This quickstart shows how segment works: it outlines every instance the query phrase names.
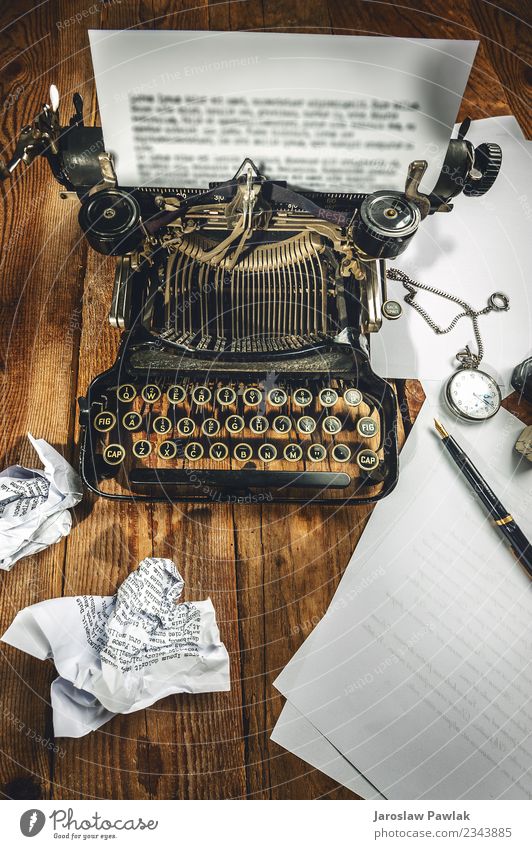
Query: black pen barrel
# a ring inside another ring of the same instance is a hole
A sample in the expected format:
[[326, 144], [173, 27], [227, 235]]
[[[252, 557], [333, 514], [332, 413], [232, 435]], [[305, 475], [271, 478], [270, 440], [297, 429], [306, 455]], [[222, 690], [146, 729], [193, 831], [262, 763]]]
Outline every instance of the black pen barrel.
[[484, 505], [495, 519], [501, 519], [507, 516], [508, 512], [473, 463], [450, 435], [442, 440], [445, 447], [451, 455], [459, 468]]
[[513, 519], [508, 523], [503, 525], [499, 525], [500, 529], [509, 542], [517, 559], [530, 576], [532, 577], [532, 545]]
[[445, 447], [467, 480], [471, 487], [488, 510], [496, 526], [509, 543], [516, 557], [521, 565], [532, 578], [532, 545], [490, 487], [473, 463], [451, 436], [447, 436], [441, 440]]

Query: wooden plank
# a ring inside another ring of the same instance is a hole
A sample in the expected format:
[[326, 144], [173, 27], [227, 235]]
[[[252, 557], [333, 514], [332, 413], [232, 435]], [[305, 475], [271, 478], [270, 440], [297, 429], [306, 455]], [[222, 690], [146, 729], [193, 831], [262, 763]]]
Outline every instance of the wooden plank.
[[[322, 774], [308, 768], [270, 742], [269, 736], [282, 707], [282, 700], [271, 683], [324, 613], [357, 540], [356, 521], [367, 518], [368, 508], [341, 509], [268, 504], [235, 508], [235, 554], [238, 582], [238, 606], [239, 612], [248, 794], [250, 798], [310, 798], [330, 793], [333, 798], [352, 797], [348, 791], [334, 791], [334, 783]], [[266, 30], [283, 31], [327, 31], [329, 26], [328, 6], [321, 0], [287, 6], [275, 0], [265, 0], [263, 25]]]
[[[132, 504], [113, 503], [86, 493], [81, 508], [77, 511], [78, 525], [68, 540], [65, 570], [65, 595], [85, 594], [111, 595], [144, 556], [151, 556], [151, 523], [149, 506]], [[146, 713], [141, 711], [126, 717], [118, 717], [99, 730], [78, 740], [63, 740], [65, 758], [55, 760], [55, 798], [70, 799], [90, 797], [101, 798], [150, 798], [151, 779], [150, 754], [146, 748]], [[77, 395], [83, 394], [92, 378], [111, 365], [116, 356], [119, 334], [109, 326], [107, 318], [110, 303], [114, 262], [89, 250], [83, 304], [81, 344]]]
[[[111, 595], [145, 555], [151, 554], [151, 524], [148, 509], [137, 509], [135, 505], [110, 503], [86, 493], [77, 513], [77, 527], [68, 540], [64, 579], [64, 595], [86, 594]], [[88, 798], [149, 798], [151, 794], [151, 771], [149, 754], [146, 749], [146, 717], [143, 711], [127, 717], [118, 717], [100, 730], [78, 740], [62, 740], [65, 756], [56, 759], [54, 765], [54, 797], [63, 799]], [[107, 316], [110, 307], [114, 273], [114, 260], [106, 258], [88, 249], [81, 317], [80, 355], [75, 396], [84, 395], [91, 380], [113, 363], [117, 353], [119, 333], [110, 327]], [[93, 99], [92, 67], [86, 29], [90, 26], [113, 28], [130, 26], [141, 22], [141, 7], [134, 4], [110, 4], [101, 8], [101, 21], [93, 20], [75, 30], [66, 30], [76, 41], [63, 50], [64, 64], [71, 68], [72, 77], [76, 81], [76, 64], [81, 56], [85, 57], [87, 65], [83, 74], [91, 103]], [[144, 13], [151, 18], [151, 7]]]
[[530, 68], [532, 61], [532, 43], [530, 37], [530, 28], [532, 24], [532, 6], [517, 0], [505, 0], [504, 4], [485, 3], [478, 0], [471, 0], [470, 5], [471, 16], [482, 38], [486, 53], [496, 73], [492, 71], [492, 77], [498, 86], [497, 77], [502, 78], [505, 101], [509, 103], [511, 112], [516, 116], [525, 134], [529, 139], [532, 132], [532, 113], [531, 109], [532, 83]]
[[226, 31], [231, 29], [230, 2], [219, 2], [219, 0], [208, 0], [208, 28], [211, 30]]
[[187, 600], [199, 600], [210, 596], [213, 602], [222, 639], [230, 653], [231, 671], [231, 692], [173, 697], [158, 703], [148, 714], [148, 736], [160, 750], [161, 776], [158, 791], [163, 798], [232, 798], [244, 796], [246, 791], [244, 765], [240, 655], [237, 611], [232, 507], [226, 505], [153, 505], [153, 551], [156, 556], [170, 557], [177, 565], [186, 581], [185, 596]]
[[272, 685], [274, 679], [308, 635], [324, 613], [355, 545], [358, 523], [366, 521], [367, 511], [364, 507], [333, 509], [268, 504], [263, 507], [251, 507], [241, 512], [236, 530], [236, 559], [239, 578], [239, 605], [246, 726], [246, 753], [249, 793], [252, 798], [315, 797], [332, 789], [332, 783], [320, 773], [306, 774], [292, 759], [281, 756], [280, 749], [268, 740], [282, 705], [282, 700]]
[[[336, 34], [385, 35], [414, 38], [419, 37], [430, 38], [479, 39], [479, 34], [469, 12], [469, 3], [446, 3], [444, 11], [439, 0], [426, 0], [421, 7], [410, 0], [396, 6], [382, 3], [369, 3], [360, 0], [344, 3], [340, 0], [328, 0], [333, 30]], [[508, 114], [508, 106], [502, 86], [490, 63], [483, 40], [478, 50], [459, 113], [459, 121], [468, 115], [474, 118]]]
[[331, 32], [331, 20], [328, 7], [327, 0], [303, 0], [294, 2], [289, 6], [282, 0], [264, 0], [264, 25], [267, 30], [282, 32], [317, 32], [327, 34]]
[[237, 31], [240, 30], [257, 30], [261, 31], [264, 27], [264, 13], [263, 8], [264, 0], [245, 0], [245, 3], [240, 0], [231, 0], [227, 4], [229, 8], [229, 24], [228, 29]]
[[[71, 461], [73, 457], [74, 400], [79, 338], [79, 312], [86, 248], [79, 240], [75, 209], [59, 200], [57, 187], [45, 162], [36, 162], [31, 169], [20, 169], [11, 182], [5, 183], [2, 201], [2, 246], [0, 255], [2, 292], [1, 317], [4, 421], [10, 424], [2, 429], [2, 467], [15, 462], [35, 466], [36, 458], [26, 439], [27, 430], [48, 440]], [[1, 793], [10, 798], [45, 798], [52, 792], [50, 780], [54, 757], [65, 757], [62, 748], [54, 755], [48, 687], [55, 674], [52, 666], [3, 645], [2, 684], [2, 750], [5, 754], [0, 769]], [[3, 72], [2, 146], [5, 157], [11, 153], [17, 132], [47, 99], [47, 87], [53, 79], [63, 91], [73, 87], [75, 75], [84, 73], [84, 63], [78, 59], [75, 66], [54, 65], [54, 58], [71, 49], [76, 42], [76, 33], [67, 42], [56, 22], [67, 14], [66, 5], [42, 6], [38, 14], [31, 13], [32, 4], [19, 4], [17, 21], [12, 7], [4, 7], [0, 39], [5, 65]], [[13, 572], [0, 575], [3, 601], [1, 627], [3, 631], [22, 607], [61, 594], [65, 546], [64, 542], [17, 564]], [[68, 16], [85, 4], [78, 2], [68, 4]], [[51, 742], [38, 742], [39, 735]]]
[[502, 406], [522, 421], [524, 426], [532, 425], [532, 402], [527, 401], [524, 397], [520, 396], [518, 392], [514, 392], [504, 400]]
[[169, 0], [151, 0], [152, 14], [152, 21], [155, 29], [176, 30], [209, 30], [209, 5], [208, 0], [197, 0], [193, 4], [186, 0], [177, 0], [173, 2]]
[[[155, 750], [158, 765], [157, 796], [165, 798], [232, 798], [246, 795], [245, 781], [240, 678], [238, 618], [233, 540], [233, 515], [231, 506], [163, 505], [159, 504], [152, 507], [153, 555], [173, 558], [186, 582], [185, 597], [191, 600], [212, 596], [222, 638], [231, 656], [231, 692], [190, 697], [186, 695], [166, 699], [147, 712], [146, 745], [152, 762]], [[192, 8], [186, 3], [153, 0], [153, 14], [159, 28], [201, 30], [209, 28], [209, 10], [207, 2], [199, 3]]]

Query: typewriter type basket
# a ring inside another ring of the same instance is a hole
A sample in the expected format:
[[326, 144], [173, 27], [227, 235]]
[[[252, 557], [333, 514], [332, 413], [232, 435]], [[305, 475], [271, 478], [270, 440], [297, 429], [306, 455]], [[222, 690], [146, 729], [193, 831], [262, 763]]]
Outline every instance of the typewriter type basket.
[[147, 325], [167, 341], [190, 341], [198, 351], [222, 353], [286, 352], [312, 346], [337, 333], [336, 304], [330, 290], [330, 269], [325, 254], [325, 240], [315, 233], [304, 231], [281, 240], [255, 245], [230, 269], [225, 261], [215, 265], [201, 259], [213, 251], [213, 243], [193, 234], [185, 239], [168, 259], [164, 289], [159, 294], [160, 304], [155, 294], [153, 305], [148, 293], [144, 319]]

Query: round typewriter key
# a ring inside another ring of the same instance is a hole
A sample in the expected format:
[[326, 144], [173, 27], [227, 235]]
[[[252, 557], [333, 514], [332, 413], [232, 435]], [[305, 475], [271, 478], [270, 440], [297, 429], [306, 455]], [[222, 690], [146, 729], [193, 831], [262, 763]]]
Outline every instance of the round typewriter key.
[[263, 395], [261, 391], [257, 388], [253, 387], [249, 387], [243, 391], [243, 397], [244, 403], [248, 406], [258, 406], [263, 399]]
[[172, 429], [172, 423], [170, 419], [165, 416], [157, 416], [153, 421], [152, 426], [154, 431], [158, 434], [163, 435], [169, 433]]
[[346, 462], [351, 458], [351, 451], [349, 447], [344, 444], [339, 443], [335, 444], [332, 450], [332, 455], [334, 460], [341, 463]]
[[139, 440], [134, 443], [132, 449], [134, 456], [138, 458], [143, 458], [149, 456], [151, 452], [152, 448], [151, 443], [147, 440]]
[[303, 388], [297, 388], [293, 393], [292, 398], [294, 403], [301, 407], [305, 407], [312, 403], [312, 394], [309, 389]]
[[395, 320], [401, 317], [403, 312], [403, 308], [399, 302], [392, 300], [386, 300], [382, 305], [381, 310], [384, 317], [390, 320]]
[[106, 411], [101, 412], [97, 413], [93, 420], [94, 428], [100, 432], [107, 432], [111, 430], [114, 426], [116, 422], [116, 417], [112, 412]]
[[363, 417], [358, 420], [357, 425], [357, 431], [360, 436], [369, 438], [377, 435], [379, 431], [379, 426], [377, 422], [371, 418], [367, 417]]
[[312, 462], [322, 462], [326, 457], [326, 448], [321, 444], [317, 443], [312, 445], [308, 447], [307, 455], [308, 459]]
[[308, 434], [313, 433], [316, 428], [316, 421], [312, 417], [307, 415], [299, 418], [297, 422], [297, 428], [300, 433], [304, 434]]
[[233, 404], [236, 400], [236, 393], [234, 389], [230, 387], [225, 386], [219, 388], [216, 394], [216, 397], [219, 403], [224, 406]]
[[129, 431], [137, 431], [141, 428], [142, 424], [142, 417], [137, 411], [132, 411], [124, 414], [122, 418], [122, 423], [125, 429]]
[[264, 443], [259, 446], [258, 451], [258, 455], [261, 460], [266, 463], [273, 461], [277, 456], [277, 451], [276, 447], [272, 444], [268, 443]]
[[335, 434], [340, 431], [342, 426], [339, 418], [335, 416], [327, 416], [323, 421], [322, 426], [324, 431], [329, 434]]
[[291, 422], [290, 418], [284, 415], [280, 415], [275, 418], [273, 422], [273, 427], [276, 432], [283, 434], [289, 432], [291, 428]]
[[334, 405], [338, 400], [338, 393], [333, 389], [329, 388], [325, 388], [320, 391], [319, 395], [319, 399], [320, 403], [323, 407], [330, 407]]
[[189, 460], [195, 461], [201, 459], [203, 456], [204, 451], [203, 447], [200, 443], [196, 442], [189, 442], [185, 447], [184, 451], [185, 457]]
[[363, 399], [362, 393], [358, 389], [354, 388], [350, 388], [345, 391], [343, 396], [346, 404], [354, 407], [359, 406]]
[[228, 449], [227, 445], [223, 443], [218, 442], [213, 444], [210, 448], [209, 453], [210, 458], [214, 460], [221, 461], [227, 458], [228, 454]]
[[251, 459], [253, 453], [252, 449], [250, 445], [246, 443], [241, 443], [234, 447], [233, 455], [235, 459], [242, 462], [247, 461]]
[[360, 468], [365, 471], [371, 471], [378, 467], [379, 461], [377, 454], [369, 449], [363, 449], [357, 454], [356, 461]]
[[237, 415], [231, 415], [226, 419], [225, 424], [227, 430], [232, 433], [238, 433], [243, 430], [245, 424], [244, 420], [241, 416]]
[[103, 453], [103, 457], [106, 463], [110, 465], [118, 465], [124, 460], [125, 456], [125, 450], [123, 446], [119, 444], [110, 444], [105, 447]]
[[186, 395], [185, 389], [180, 385], [174, 385], [169, 387], [166, 394], [168, 400], [170, 404], [175, 405], [181, 403], [185, 399]]
[[213, 418], [208, 418], [203, 421], [201, 428], [202, 433], [208, 436], [214, 436], [219, 432], [220, 428], [220, 422]]
[[161, 395], [161, 391], [159, 386], [155, 384], [148, 384], [144, 386], [141, 392], [141, 396], [146, 403], [154, 403], [159, 399]]
[[211, 390], [207, 387], [203, 386], [195, 387], [192, 393], [192, 399], [197, 405], [202, 406], [206, 404], [211, 400], [212, 396]]
[[163, 441], [157, 448], [157, 453], [160, 458], [165, 459], [172, 459], [176, 456], [177, 452], [177, 447], [175, 442], [169, 441]]
[[268, 400], [271, 405], [279, 407], [285, 405], [288, 399], [287, 393], [282, 389], [278, 388], [274, 388], [269, 391], [268, 396]]
[[177, 426], [178, 432], [182, 435], [187, 436], [192, 435], [194, 431], [196, 426], [194, 421], [187, 417], [181, 419], [177, 422]]
[[267, 431], [269, 427], [269, 422], [267, 418], [260, 415], [252, 417], [249, 424], [251, 431], [257, 434], [261, 434]]
[[286, 446], [283, 453], [285, 459], [291, 462], [296, 462], [301, 460], [303, 453], [302, 449], [300, 445], [296, 443], [293, 443]]
[[117, 390], [117, 396], [119, 400], [126, 403], [132, 401], [136, 397], [137, 393], [136, 389], [133, 385], [129, 384], [125, 384], [119, 386]]

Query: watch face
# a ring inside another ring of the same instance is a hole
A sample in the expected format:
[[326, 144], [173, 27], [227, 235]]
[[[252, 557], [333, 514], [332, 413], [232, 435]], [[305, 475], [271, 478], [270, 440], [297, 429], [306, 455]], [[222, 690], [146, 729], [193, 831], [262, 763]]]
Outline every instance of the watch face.
[[446, 386], [446, 400], [453, 412], [462, 417], [474, 421], [479, 421], [487, 419], [494, 415], [499, 410], [501, 403], [501, 395], [498, 385], [491, 376], [477, 369], [471, 369], [465, 368], [458, 371], [450, 378]]

